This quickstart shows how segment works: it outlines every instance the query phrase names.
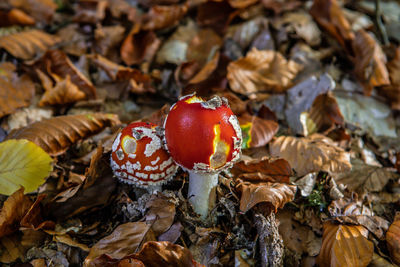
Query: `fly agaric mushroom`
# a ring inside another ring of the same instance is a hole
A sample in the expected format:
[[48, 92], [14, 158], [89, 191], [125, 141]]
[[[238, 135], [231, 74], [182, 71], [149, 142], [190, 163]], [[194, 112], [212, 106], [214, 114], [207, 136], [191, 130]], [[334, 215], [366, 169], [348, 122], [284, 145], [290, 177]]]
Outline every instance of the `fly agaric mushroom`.
[[134, 185], [138, 187], [147, 188], [151, 191], [160, 191], [161, 185], [173, 177], [176, 172], [178, 167], [163, 147], [162, 140], [155, 124], [139, 122], [131, 123], [119, 133], [114, 142], [112, 147], [111, 162], [111, 166], [115, 175], [120, 181]]
[[226, 99], [216, 96], [208, 101], [205, 101], [194, 94], [182, 97], [171, 107], [170, 111], [164, 123], [166, 146], [171, 156], [177, 164], [189, 172], [189, 189], [188, 193], [189, 201], [193, 206], [195, 211], [204, 219], [207, 215], [210, 208], [214, 207], [215, 197], [215, 189], [218, 183], [218, 173], [223, 170], [232, 167], [233, 163], [240, 158], [241, 152], [242, 135], [238, 120], [230, 108]]

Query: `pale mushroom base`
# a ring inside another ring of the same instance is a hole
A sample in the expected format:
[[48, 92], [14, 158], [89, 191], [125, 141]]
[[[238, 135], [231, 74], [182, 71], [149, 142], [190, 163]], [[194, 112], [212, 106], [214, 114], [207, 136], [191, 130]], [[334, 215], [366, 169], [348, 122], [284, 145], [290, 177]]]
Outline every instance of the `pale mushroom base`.
[[194, 211], [200, 215], [202, 219], [206, 218], [210, 210], [214, 207], [215, 203], [216, 193], [216, 188], [218, 184], [218, 173], [207, 173], [193, 172], [189, 172], [189, 181], [188, 198], [194, 209]]

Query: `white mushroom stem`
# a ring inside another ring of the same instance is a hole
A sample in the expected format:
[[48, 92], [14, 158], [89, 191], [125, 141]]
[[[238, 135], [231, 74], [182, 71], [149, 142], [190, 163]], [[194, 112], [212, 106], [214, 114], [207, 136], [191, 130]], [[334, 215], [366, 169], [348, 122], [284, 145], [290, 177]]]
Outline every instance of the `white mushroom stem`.
[[189, 182], [188, 197], [189, 201], [193, 206], [195, 212], [201, 215], [201, 218], [204, 219], [207, 217], [209, 211], [214, 207], [216, 198], [216, 189], [218, 182], [218, 173], [209, 173], [189, 172]]

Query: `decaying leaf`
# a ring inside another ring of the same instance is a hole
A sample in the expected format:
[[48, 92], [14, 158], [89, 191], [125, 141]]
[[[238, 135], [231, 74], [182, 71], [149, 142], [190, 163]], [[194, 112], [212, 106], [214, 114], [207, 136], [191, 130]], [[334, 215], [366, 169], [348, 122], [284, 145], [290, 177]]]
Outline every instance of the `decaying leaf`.
[[69, 75], [71, 80], [78, 88], [80, 90], [85, 93], [86, 97], [90, 99], [96, 98], [96, 89], [93, 85], [91, 81], [82, 74], [74, 65], [65, 53], [60, 50], [51, 50], [45, 53], [40, 60], [33, 65], [36, 66], [44, 73], [53, 74], [57, 75], [61, 77], [65, 77]]
[[0, 91], [0, 117], [9, 114], [13, 112], [18, 108], [28, 106], [34, 94], [34, 85], [30, 78], [25, 74], [20, 76], [16, 73], [16, 69], [15, 65], [9, 62], [5, 62], [0, 64], [0, 88], [3, 88]]
[[45, 179], [49, 174], [52, 169], [52, 159], [44, 150], [34, 143], [24, 139], [20, 140], [8, 140], [0, 143], [0, 194], [10, 195], [23, 185], [28, 193], [35, 191], [45, 180]]
[[363, 30], [359, 30], [356, 34], [353, 44], [353, 49], [355, 54], [354, 63], [354, 71], [357, 78], [364, 86], [364, 92], [366, 95], [370, 95], [374, 87], [382, 86], [390, 84], [389, 75], [388, 71], [386, 67], [386, 57], [380, 46], [374, 38], [369, 34]]
[[33, 29], [8, 35], [2, 36], [0, 38], [0, 48], [2, 48], [14, 56], [21, 59], [28, 60], [33, 58], [38, 55], [45, 53], [48, 49], [61, 40], [56, 36], [51, 35], [37, 29]]
[[276, 121], [264, 119], [254, 115], [252, 117], [249, 113], [245, 113], [238, 117], [238, 118], [242, 132], [243, 139], [242, 148], [244, 149], [254, 147], [261, 147], [267, 145], [273, 137], [277, 132], [279, 128], [279, 124]]
[[329, 222], [324, 223], [324, 231], [322, 241], [322, 246], [316, 262], [321, 266], [329, 266], [333, 267], [344, 266], [355, 266], [366, 267], [370, 262], [372, 260], [374, 247], [372, 242], [367, 239], [368, 231], [362, 226], [338, 225], [328, 221]]
[[291, 60], [286, 60], [283, 55], [278, 52], [271, 50], [266, 50], [260, 51], [254, 48], [247, 53], [246, 57], [240, 58], [239, 60], [232, 62], [228, 65], [228, 72], [227, 76], [231, 89], [236, 92], [247, 96], [251, 98], [255, 98], [257, 93], [267, 92], [280, 93], [284, 92], [288, 87], [292, 85], [292, 81], [296, 76], [298, 72], [302, 69], [303, 66]]
[[15, 192], [10, 196], [7, 199], [4, 203], [0, 211], [0, 237], [3, 237], [12, 233], [17, 230], [18, 230], [19, 224], [22, 219], [25, 215], [33, 203], [28, 196], [24, 195], [24, 188], [21, 188]]
[[390, 226], [386, 234], [386, 240], [389, 251], [392, 259], [396, 264], [400, 264], [400, 220], [396, 218], [395, 219], [395, 220]]
[[272, 156], [286, 159], [294, 169], [299, 177], [312, 172], [324, 171], [330, 173], [338, 173], [347, 171], [351, 169], [350, 154], [334, 144], [332, 140], [324, 136], [317, 134], [315, 134], [304, 138], [299, 138], [288, 136], [280, 136], [270, 144], [270, 152]]
[[120, 225], [109, 235], [99, 241], [90, 249], [89, 254], [86, 258], [84, 264], [85, 267], [95, 266], [92, 261], [103, 254], [107, 254], [109, 256], [114, 259], [120, 259], [131, 254], [135, 253], [142, 244], [147, 241], [154, 241], [155, 239], [154, 235], [151, 230], [151, 225], [149, 225], [144, 222], [131, 222], [124, 224]]
[[379, 89], [378, 92], [379, 93], [386, 97], [387, 101], [391, 104], [392, 109], [400, 110], [400, 55], [400, 48], [399, 46], [396, 50], [395, 57], [387, 64], [387, 68], [389, 72], [389, 76], [391, 83], [389, 86], [384, 86]]
[[[50, 90], [46, 90], [41, 99], [38, 106], [55, 105], [61, 105], [65, 104], [74, 103], [85, 98], [85, 93], [79, 90], [77, 86], [71, 82], [70, 76], [68, 74], [65, 79], [62, 79], [56, 75], [53, 75], [56, 81], [54, 87], [50, 87]], [[39, 76], [40, 77], [47, 75], [38, 70]], [[43, 83], [43, 77], [42, 79], [42, 85]], [[46, 86], [43, 87], [46, 88]]]
[[219, 49], [222, 44], [222, 40], [220, 36], [213, 31], [214, 30], [207, 28], [209, 29], [203, 29], [199, 30], [196, 34], [190, 41], [188, 44], [188, 48], [186, 54], [187, 61], [195, 61], [202, 68], [206, 62], [210, 59], [213, 53]]
[[291, 168], [289, 164], [286, 160], [282, 159], [273, 159], [266, 157], [254, 160], [244, 160], [234, 164], [233, 168], [231, 169], [231, 173], [238, 178], [245, 181], [250, 181], [257, 182], [255, 181], [268, 182], [276, 182], [289, 183], [289, 179], [292, 174]]
[[171, 226], [174, 221], [176, 211], [175, 210], [175, 205], [166, 198], [167, 197], [153, 195], [150, 200], [146, 204], [146, 208], [149, 209], [146, 213], [145, 218], [146, 218], [146, 222], [151, 224], [151, 228], [156, 236], [158, 236], [163, 233], [167, 231]]
[[0, 263], [12, 263], [18, 259], [19, 258], [24, 259], [25, 252], [26, 250], [22, 245], [18, 236], [16, 235], [11, 235], [9, 236], [5, 236], [1, 238], [0, 239], [0, 249], [2, 253], [0, 253]]
[[55, 12], [57, 8], [57, 4], [54, 2], [50, 0], [9, 0], [8, 2], [14, 7], [22, 10], [33, 17], [36, 21], [40, 21], [44, 23], [49, 23], [52, 19]]
[[35, 143], [45, 150], [48, 153], [53, 156], [61, 154], [73, 144], [79, 140], [83, 139], [91, 135], [98, 133], [106, 127], [116, 125], [120, 123], [116, 115], [111, 114], [93, 113], [95, 114], [61, 116], [43, 120], [19, 129], [11, 131], [7, 138], [8, 139], [27, 139]]
[[310, 13], [313, 17], [320, 25], [324, 29], [337, 40], [342, 47], [347, 50], [347, 52], [351, 54], [352, 49], [351, 44], [354, 38], [354, 34], [351, 30], [351, 26], [344, 14], [337, 1], [338, 0], [315, 0], [310, 10]]
[[146, 30], [157, 30], [172, 26], [176, 23], [185, 15], [188, 10], [188, 6], [187, 1], [185, 4], [179, 5], [174, 5], [166, 6], [156, 5], [151, 7], [148, 13], [145, 14], [142, 18], [142, 24], [141, 29]]
[[329, 93], [325, 93], [317, 96], [313, 103], [308, 115], [311, 120], [315, 123], [316, 129], [320, 132], [327, 130], [337, 125], [344, 125], [344, 119], [341, 113], [338, 105], [335, 98]]
[[21, 10], [16, 8], [12, 8], [10, 11], [0, 10], [0, 16], [2, 19], [0, 22], [1, 27], [17, 25], [31, 25], [35, 24], [35, 19], [30, 16]]
[[241, 182], [236, 186], [237, 190], [241, 192], [240, 209], [242, 212], [246, 212], [259, 203], [265, 203], [270, 205], [274, 208], [276, 213], [278, 208], [282, 208], [288, 202], [293, 201], [296, 190], [296, 186], [282, 183], [273, 183], [267, 182], [259, 183]]
[[351, 171], [338, 174], [333, 176], [335, 180], [338, 184], [342, 184], [346, 185], [349, 189], [353, 190], [359, 193], [376, 192], [381, 191], [390, 179], [397, 180], [400, 176], [393, 169], [374, 166], [368, 165], [359, 160], [352, 160], [352, 165], [353, 167]]
[[95, 51], [103, 56], [112, 56], [116, 51], [118, 47], [122, 41], [124, 37], [125, 28], [120, 25], [114, 25], [112, 26], [104, 26], [96, 28], [94, 35], [95, 40], [94, 49]]

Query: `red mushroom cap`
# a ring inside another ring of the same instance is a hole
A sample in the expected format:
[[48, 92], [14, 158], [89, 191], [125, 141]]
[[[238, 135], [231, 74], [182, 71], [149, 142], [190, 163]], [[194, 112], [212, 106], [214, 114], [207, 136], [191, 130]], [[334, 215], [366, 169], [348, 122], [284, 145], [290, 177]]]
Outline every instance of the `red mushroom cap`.
[[142, 187], [161, 184], [165, 182], [175, 174], [177, 170], [177, 166], [162, 145], [162, 139], [157, 131], [157, 126], [149, 123], [138, 122], [130, 124], [119, 133], [114, 142], [112, 147], [111, 162], [111, 166], [115, 174], [121, 181]]
[[165, 139], [168, 151], [177, 164], [186, 169], [201, 172], [217, 172], [224, 168], [232, 167], [233, 162], [240, 158], [242, 137], [240, 127], [237, 118], [229, 107], [226, 99], [215, 96], [207, 102], [193, 94], [181, 98], [176, 104], [172, 106], [164, 124], [165, 132]]

